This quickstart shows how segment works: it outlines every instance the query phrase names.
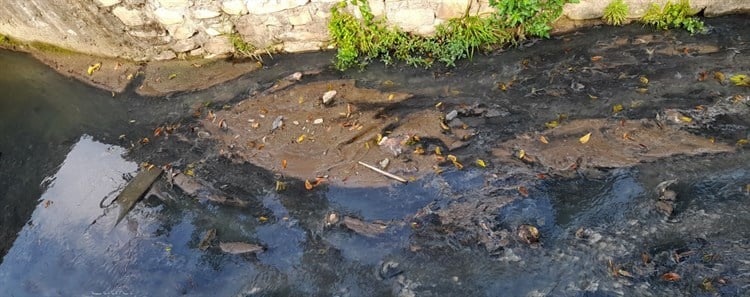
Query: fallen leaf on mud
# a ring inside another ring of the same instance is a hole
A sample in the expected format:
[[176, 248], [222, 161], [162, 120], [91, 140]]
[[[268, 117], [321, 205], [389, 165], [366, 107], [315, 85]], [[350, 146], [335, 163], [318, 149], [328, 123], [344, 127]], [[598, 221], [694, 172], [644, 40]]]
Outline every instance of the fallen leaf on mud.
[[730, 81], [736, 85], [737, 86], [739, 86], [750, 87], [750, 79], [747, 75], [741, 74], [737, 74], [730, 77]]
[[440, 108], [442, 107], [443, 103], [444, 102], [439, 102], [434, 106], [439, 109]]
[[595, 100], [598, 99], [598, 96], [593, 95], [591, 94], [587, 94], [588, 96], [591, 100]]
[[583, 144], [585, 144], [590, 140], [591, 134], [592, 133], [589, 133], [585, 135], [580, 138], [579, 137], [579, 142]]
[[212, 122], [215, 121], [216, 117], [214, 113], [210, 110], [209, 110], [207, 115], [207, 119]]
[[194, 176], [194, 171], [191, 167], [190, 169], [185, 170], [184, 174], [188, 176]]
[[173, 73], [171, 74], [170, 74], [168, 78], [171, 80], [177, 77], [177, 74]]
[[544, 143], [545, 144], [549, 144], [549, 141], [547, 137], [543, 135], [539, 137], [540, 142]]
[[592, 56], [591, 59], [592, 62], [596, 62], [601, 60], [604, 58], [601, 56], [596, 55], [598, 56]]
[[455, 167], [460, 170], [461, 168], [462, 170], [463, 166], [458, 160], [456, 156], [452, 155], [449, 154], [447, 157], [448, 160], [452, 162]]
[[649, 91], [648, 90], [647, 88], [638, 88], [634, 89], [637, 90], [635, 91], [641, 94], [645, 94]]
[[698, 76], [698, 81], [705, 81], [705, 80], [708, 76], [708, 72], [706, 71], [702, 71], [704, 72], [700, 72]]
[[306, 136], [307, 135], [303, 134], [299, 136], [296, 140], [297, 143], [300, 143], [304, 141], [306, 137]]
[[476, 162], [477, 165], [483, 168], [487, 167], [486, 166], [486, 162], [481, 159], [477, 159]]
[[132, 73], [130, 74], [128, 74], [126, 78], [128, 80], [132, 80], [134, 76]]
[[267, 222], [268, 220], [268, 218], [264, 216], [260, 216], [258, 219], [259, 222], [264, 223], [262, 222]]
[[436, 147], [435, 150], [435, 155], [441, 156], [442, 154], [441, 148], [440, 147]]
[[154, 129], [153, 136], [155, 137], [160, 136], [163, 130], [163, 127], [156, 127], [158, 128]]
[[620, 268], [620, 269], [617, 270], [618, 275], [625, 277], [632, 278], [633, 276], [632, 274], [627, 271]]
[[222, 251], [226, 253], [233, 254], [256, 253], [263, 251], [263, 247], [259, 245], [252, 244], [240, 242], [230, 242], [226, 243], [222, 241], [219, 245]]
[[680, 121], [687, 123], [689, 123], [693, 121], [693, 119], [687, 116], [683, 116], [685, 115], [679, 117]]
[[149, 138], [143, 137], [145, 138], [141, 139], [141, 143], [144, 144], [148, 144], [150, 142]]
[[518, 188], [518, 192], [524, 197], [528, 197], [529, 193], [527, 188], [523, 186], [519, 186]]
[[645, 76], [641, 76], [639, 79], [639, 80], [642, 84], [647, 85], [649, 83], [649, 79]]
[[308, 190], [312, 190], [314, 187], [312, 183], [308, 180], [306, 178], [304, 186]]
[[680, 275], [676, 273], [672, 272], [670, 272], [663, 274], [661, 277], [662, 280], [667, 281], [674, 281], [672, 282], [678, 281], [681, 279]]
[[87, 70], [87, 74], [90, 75], [91, 75], [96, 71], [100, 69], [102, 65], [101, 63], [95, 63], [97, 64], [90, 65]]
[[276, 181], [276, 183], [275, 188], [276, 192], [281, 192], [285, 190], [286, 188], [286, 184], [284, 182], [280, 181]]
[[551, 129], [557, 127], [559, 124], [560, 123], [556, 120], [551, 120], [553, 121], [546, 122], [545, 125], [547, 128]]
[[228, 128], [228, 127], [225, 120], [223, 119], [221, 119], [218, 124], [219, 128], [223, 130], [227, 130]]
[[613, 113], [617, 113], [622, 111], [624, 108], [622, 104], [618, 104], [614, 105], [612, 109]]
[[423, 147], [419, 146], [420, 147], [416, 147], [414, 151], [415, 154], [421, 155], [425, 154], [425, 151]]
[[285, 159], [281, 161], [281, 163], [282, 169], [286, 169], [287, 165], [287, 160]]
[[216, 233], [216, 229], [212, 229], [214, 228], [208, 230], [206, 234], [199, 243], [198, 248], [203, 251], [207, 250], [210, 246], [212, 241], [215, 239]]
[[718, 80], [721, 83], [723, 83], [726, 79], [725, 75], [721, 72], [717, 71], [715, 72], [714, 73], [714, 79]]
[[518, 154], [518, 158], [522, 160], [523, 160], [526, 155], [525, 149], [524, 151], [523, 149], [519, 151]]
[[742, 138], [744, 139], [739, 139], [736, 143], [737, 146], [742, 146], [747, 145], [750, 141], [748, 139]]

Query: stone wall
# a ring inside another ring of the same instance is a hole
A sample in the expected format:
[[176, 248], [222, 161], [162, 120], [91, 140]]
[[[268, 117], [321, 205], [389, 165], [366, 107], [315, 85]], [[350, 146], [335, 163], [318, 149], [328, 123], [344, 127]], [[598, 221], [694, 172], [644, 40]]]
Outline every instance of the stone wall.
[[[0, 0], [0, 33], [26, 42], [39, 41], [91, 54], [121, 57], [136, 60], [161, 60], [193, 56], [210, 58], [234, 52], [229, 35], [237, 34], [257, 48], [277, 51], [296, 52], [317, 50], [328, 46], [328, 23], [331, 7], [341, 0], [74, 0], [62, 1], [40, 0]], [[369, 0], [373, 13], [378, 16], [387, 15], [389, 23], [410, 32], [426, 35], [434, 33], [435, 26], [451, 18], [462, 16], [467, 11], [471, 14], [485, 14], [493, 11], [486, 0]], [[748, 11], [750, 0], [694, 0], [690, 2], [695, 9], [705, 9], [705, 16]], [[580, 0], [580, 4], [567, 4], [564, 13], [570, 20], [599, 19], [608, 1]], [[640, 17], [651, 2], [663, 3], [667, 1], [626, 0], [631, 6], [631, 17]], [[350, 11], [359, 17], [359, 10], [350, 6]]]

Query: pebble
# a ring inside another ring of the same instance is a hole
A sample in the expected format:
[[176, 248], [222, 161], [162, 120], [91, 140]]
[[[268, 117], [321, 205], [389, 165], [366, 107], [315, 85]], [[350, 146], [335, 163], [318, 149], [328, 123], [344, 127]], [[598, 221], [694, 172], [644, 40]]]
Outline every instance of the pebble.
[[454, 109], [447, 114], [446, 113], [445, 120], [449, 122], [450, 121], [457, 117], [458, 113], [458, 111]]
[[322, 99], [323, 104], [329, 104], [333, 99], [337, 93], [337, 91], [335, 90], [330, 90], [332, 91], [328, 91], [323, 94]]
[[321, 124], [323, 123], [323, 119], [321, 118], [317, 118], [319, 119], [315, 119], [313, 122], [313, 124]]

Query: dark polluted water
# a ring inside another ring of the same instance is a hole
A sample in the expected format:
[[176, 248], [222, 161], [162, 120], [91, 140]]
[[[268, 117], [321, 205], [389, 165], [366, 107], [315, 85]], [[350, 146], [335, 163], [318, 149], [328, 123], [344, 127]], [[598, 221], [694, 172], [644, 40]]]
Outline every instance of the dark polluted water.
[[[466, 62], [455, 69], [426, 70], [373, 65], [365, 71], [340, 73], [329, 70], [312, 79], [354, 78], [362, 85], [408, 91], [418, 98], [395, 108], [414, 110], [433, 107], [439, 102], [449, 105], [482, 103], [505, 112], [486, 121], [467, 150], [497, 165], [484, 169], [474, 166], [429, 175], [410, 184], [373, 188], [323, 186], [310, 192], [296, 182], [279, 194], [274, 190], [275, 174], [251, 164], [238, 164], [220, 158], [211, 142], [182, 141], [175, 136], [133, 150], [130, 143], [150, 134], [155, 126], [177, 122], [187, 126], [195, 125], [190, 108], [207, 100], [233, 103], [300, 68], [326, 67], [331, 53], [277, 58], [267, 69], [205, 91], [144, 99], [128, 93], [115, 96], [62, 77], [22, 54], [0, 52], [0, 63], [8, 70], [0, 76], [0, 200], [2, 207], [0, 290], [2, 296], [574, 296], [750, 296], [750, 153], [740, 145], [735, 152], [691, 157], [677, 156], [624, 168], [607, 169], [533, 181], [513, 174], [524, 170], [496, 162], [486, 152], [517, 135], [544, 129], [545, 122], [561, 118], [652, 118], [662, 110], [709, 106], [727, 98], [748, 96], [748, 89], [711, 79], [700, 80], [701, 73], [750, 73], [750, 32], [746, 32], [747, 16], [709, 20], [710, 34], [694, 36], [633, 26], [618, 28], [594, 28]], [[522, 223], [538, 226], [542, 242], [535, 248], [515, 240], [492, 252], [468, 238], [459, 237], [447, 230], [416, 232], [412, 218], [427, 206], [469, 202], [494, 195], [516, 195], [517, 184], [526, 184], [530, 195], [513, 200], [493, 214], [491, 230], [513, 230]], [[152, 196], [141, 202], [116, 226], [117, 207], [107, 206], [136, 172], [140, 163], [202, 164], [198, 173], [224, 192], [251, 202], [249, 207], [241, 209], [202, 202], [161, 184], [163, 201]], [[710, 124], [691, 128], [694, 133], [732, 144], [748, 136], [748, 112], [738, 107]], [[324, 224], [331, 212], [389, 224], [385, 234], [371, 237]], [[222, 252], [216, 243], [202, 250], [199, 244], [209, 229], [216, 229], [217, 242], [245, 242], [263, 245], [266, 250], [258, 254], [233, 255]], [[678, 194], [673, 216], [665, 217], [654, 209], [661, 181], [676, 180], [670, 188]], [[648, 92], [638, 92], [640, 76], [649, 77]], [[625, 105], [625, 111], [613, 115], [615, 104]], [[606, 63], [592, 63], [593, 56], [601, 56]], [[505, 92], [498, 86], [514, 82]]]

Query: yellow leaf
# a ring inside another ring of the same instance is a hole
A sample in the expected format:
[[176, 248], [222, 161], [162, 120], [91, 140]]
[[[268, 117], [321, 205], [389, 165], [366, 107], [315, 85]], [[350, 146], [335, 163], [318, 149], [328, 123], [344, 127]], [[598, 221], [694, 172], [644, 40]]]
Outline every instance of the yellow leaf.
[[264, 222], [268, 221], [268, 218], [264, 216], [260, 216], [258, 219], [259, 222]]
[[170, 74], [168, 78], [171, 80], [172, 79], [176, 78], [177, 76], [177, 74], [173, 73], [171, 74]]
[[447, 154], [447, 159], [452, 162], [457, 162], [457, 157], [451, 154], [449, 154], [448, 156]]
[[440, 147], [436, 147], [435, 150], [435, 154], [439, 156], [442, 155], [441, 149]]
[[312, 190], [314, 186], [312, 184], [309, 180], [306, 179], [305, 182], [305, 188], [308, 190]]
[[126, 79], [128, 80], [132, 80], [132, 79], [134, 75], [131, 73], [127, 75]]
[[726, 79], [724, 74], [721, 72], [718, 71], [714, 72], [714, 78], [720, 82], [722, 82]]
[[483, 168], [487, 167], [486, 166], [486, 162], [481, 159], [477, 159], [476, 162], [477, 165]]
[[306, 136], [307, 135], [303, 134], [301, 135], [297, 138], [296, 142], [299, 143], [303, 142], [305, 140]]
[[542, 136], [539, 137], [539, 141], [545, 144], [549, 144], [549, 140], [546, 138], [548, 137], [546, 137], [542, 135]]
[[679, 118], [682, 122], [689, 123], [693, 121], [693, 119], [687, 116], [682, 115], [682, 116], [679, 117]]
[[594, 100], [598, 99], [598, 96], [593, 95], [589, 94], [588, 93], [588, 97], [592, 100]]
[[647, 77], [643, 76], [642, 75], [639, 79], [641, 83], [645, 85], [649, 83], [649, 81]]
[[283, 161], [282, 159], [281, 166], [282, 164], [282, 169], [285, 169], [287, 166], [287, 161], [285, 158]]
[[546, 127], [550, 129], [557, 127], [559, 124], [557, 120], [553, 120], [551, 121], [550, 121], [546, 123], [545, 124]]
[[742, 146], [748, 144], [749, 142], [749, 140], [745, 138], [741, 139], [740, 138], [737, 142], [738, 147], [739, 146]]
[[390, 94], [388, 97], [388, 99], [389, 101], [394, 99], [394, 94]]
[[192, 169], [188, 169], [184, 171], [185, 175], [192, 176], [194, 176], [194, 170]]
[[95, 63], [97, 64], [90, 65], [87, 70], [87, 74], [90, 75], [94, 74], [93, 73], [101, 68], [101, 63]]
[[440, 121], [440, 126], [442, 129], [447, 131], [450, 130], [450, 127], [445, 124], [444, 122]]
[[583, 144], [587, 143], [590, 139], [591, 135], [591, 133], [587, 133], [587, 134], [583, 136], [580, 139], [579, 137], [579, 142]]
[[617, 104], [615, 105], [614, 105], [612, 109], [613, 111], [613, 113], [617, 113], [622, 111], [624, 108], [622, 104]]
[[438, 102], [435, 106], [436, 108], [440, 108], [443, 104], [443, 102]]
[[524, 151], [523, 149], [519, 151], [518, 154], [518, 158], [523, 160], [526, 155], [525, 149]]
[[286, 184], [284, 182], [280, 181], [276, 181], [276, 186], [275, 188], [277, 192], [281, 192], [285, 190], [286, 188]]
[[741, 86], [750, 87], [750, 79], [747, 75], [741, 74], [737, 74], [730, 77], [730, 81], [736, 85], [737, 86]]

